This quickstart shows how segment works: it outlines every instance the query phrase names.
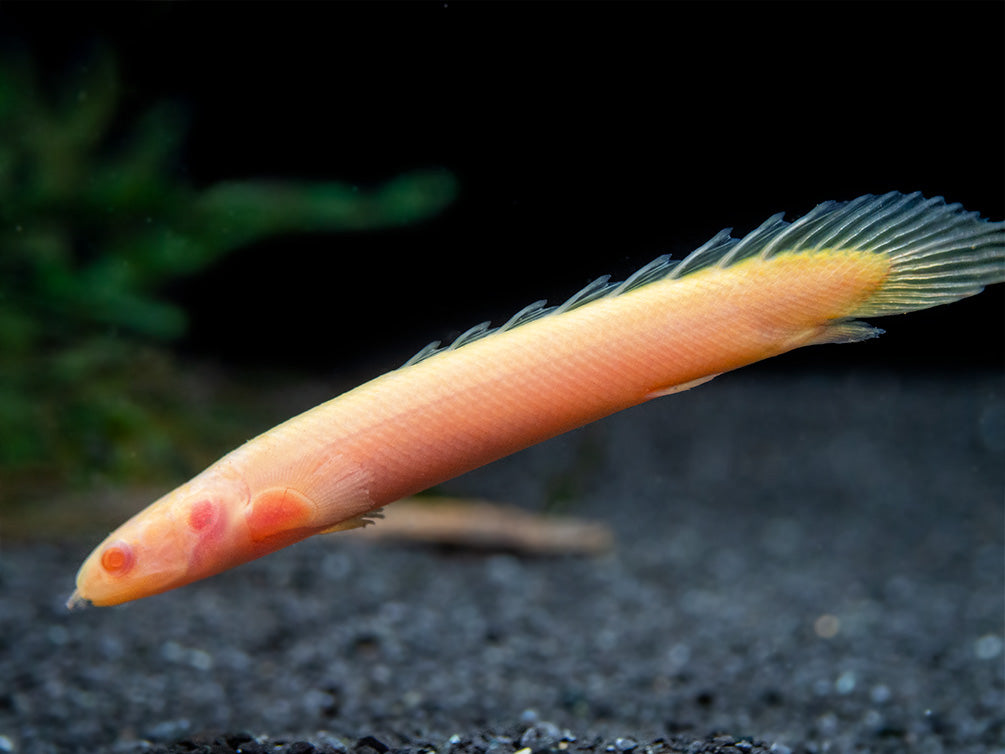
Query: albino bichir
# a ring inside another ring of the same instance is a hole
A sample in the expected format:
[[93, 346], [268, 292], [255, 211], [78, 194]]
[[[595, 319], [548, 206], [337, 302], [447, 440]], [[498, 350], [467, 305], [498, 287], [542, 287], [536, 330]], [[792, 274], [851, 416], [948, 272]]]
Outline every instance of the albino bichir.
[[1005, 280], [1005, 223], [988, 221], [940, 198], [893, 193], [822, 204], [791, 224], [777, 214], [739, 241], [723, 231], [679, 262], [662, 256], [618, 284], [601, 277], [560, 306], [548, 308], [542, 301], [525, 308], [500, 327], [477, 326], [446, 347], [429, 346], [402, 366], [289, 420], [242, 445], [123, 524], [93, 551], [81, 567], [69, 605], [112, 605], [163, 592], [218, 573], [308, 537], [363, 525], [383, 506], [516, 451], [641, 402], [695, 386], [723, 372], [807, 345], [859, 341], [881, 332], [857, 319], [909, 312], [956, 301]]

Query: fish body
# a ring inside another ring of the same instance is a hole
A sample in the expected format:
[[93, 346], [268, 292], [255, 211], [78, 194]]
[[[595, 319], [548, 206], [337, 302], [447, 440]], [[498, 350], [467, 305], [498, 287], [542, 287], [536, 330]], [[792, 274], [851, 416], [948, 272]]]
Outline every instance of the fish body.
[[907, 312], [957, 300], [1005, 279], [1005, 223], [991, 223], [942, 200], [894, 193], [823, 204], [792, 224], [775, 215], [740, 241], [723, 231], [679, 263], [662, 256], [620, 284], [603, 277], [557, 308], [535, 303], [495, 330], [480, 324], [443, 349], [432, 344], [403, 366], [289, 420], [244, 444], [122, 525], [93, 552], [81, 567], [70, 604], [111, 605], [162, 592], [209, 576], [316, 534], [364, 525], [383, 506], [543, 440], [650, 399], [692, 387], [726, 371], [810, 344], [857, 341], [880, 333], [855, 318]]

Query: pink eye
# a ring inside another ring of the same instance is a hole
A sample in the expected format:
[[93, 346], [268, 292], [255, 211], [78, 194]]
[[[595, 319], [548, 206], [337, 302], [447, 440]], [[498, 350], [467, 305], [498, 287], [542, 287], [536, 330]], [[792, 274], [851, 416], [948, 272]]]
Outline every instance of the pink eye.
[[122, 541], [118, 541], [111, 544], [103, 551], [100, 561], [102, 566], [108, 573], [118, 576], [123, 575], [131, 569], [135, 559], [133, 551], [130, 545]]
[[217, 516], [217, 507], [211, 500], [202, 500], [193, 505], [188, 514], [188, 524], [190, 528], [196, 531], [200, 531], [205, 529], [212, 525]]

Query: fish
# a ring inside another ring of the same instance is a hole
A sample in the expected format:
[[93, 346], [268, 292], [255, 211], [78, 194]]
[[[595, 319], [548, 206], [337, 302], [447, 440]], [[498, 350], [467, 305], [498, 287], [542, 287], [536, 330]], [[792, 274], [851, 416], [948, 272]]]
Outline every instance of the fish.
[[740, 239], [727, 228], [681, 260], [662, 255], [620, 282], [602, 276], [556, 307], [538, 300], [495, 328], [483, 322], [444, 346], [434, 341], [401, 366], [290, 419], [252, 439], [129, 519], [97, 546], [80, 567], [68, 607], [116, 605], [187, 585], [316, 535], [363, 527], [378, 519], [384, 506], [519, 450], [642, 402], [695, 387], [722, 373], [808, 345], [862, 341], [882, 333], [860, 318], [902, 314], [957, 301], [1005, 279], [1005, 222], [992, 222], [940, 198], [894, 192], [820, 204], [792, 223], [779, 212]]

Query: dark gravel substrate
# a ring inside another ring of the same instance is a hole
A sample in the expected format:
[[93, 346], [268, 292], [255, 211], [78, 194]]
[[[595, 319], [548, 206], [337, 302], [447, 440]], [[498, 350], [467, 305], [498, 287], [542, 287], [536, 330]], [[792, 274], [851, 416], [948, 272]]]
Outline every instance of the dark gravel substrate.
[[432, 752], [509, 754], [518, 750], [588, 752], [1005, 752], [1003, 669], [1003, 470], [1005, 466], [1005, 392], [1001, 375], [912, 378], [876, 372], [788, 376], [762, 371], [723, 377], [707, 387], [645, 406], [518, 455], [445, 486], [444, 492], [484, 496], [540, 509], [549, 498], [564, 501], [571, 512], [609, 520], [619, 537], [616, 552], [601, 558], [533, 558], [353, 542], [344, 537], [319, 538], [193, 587], [126, 606], [67, 614], [63, 607], [76, 567], [93, 542], [34, 546], [5, 543], [0, 554], [0, 752]]

